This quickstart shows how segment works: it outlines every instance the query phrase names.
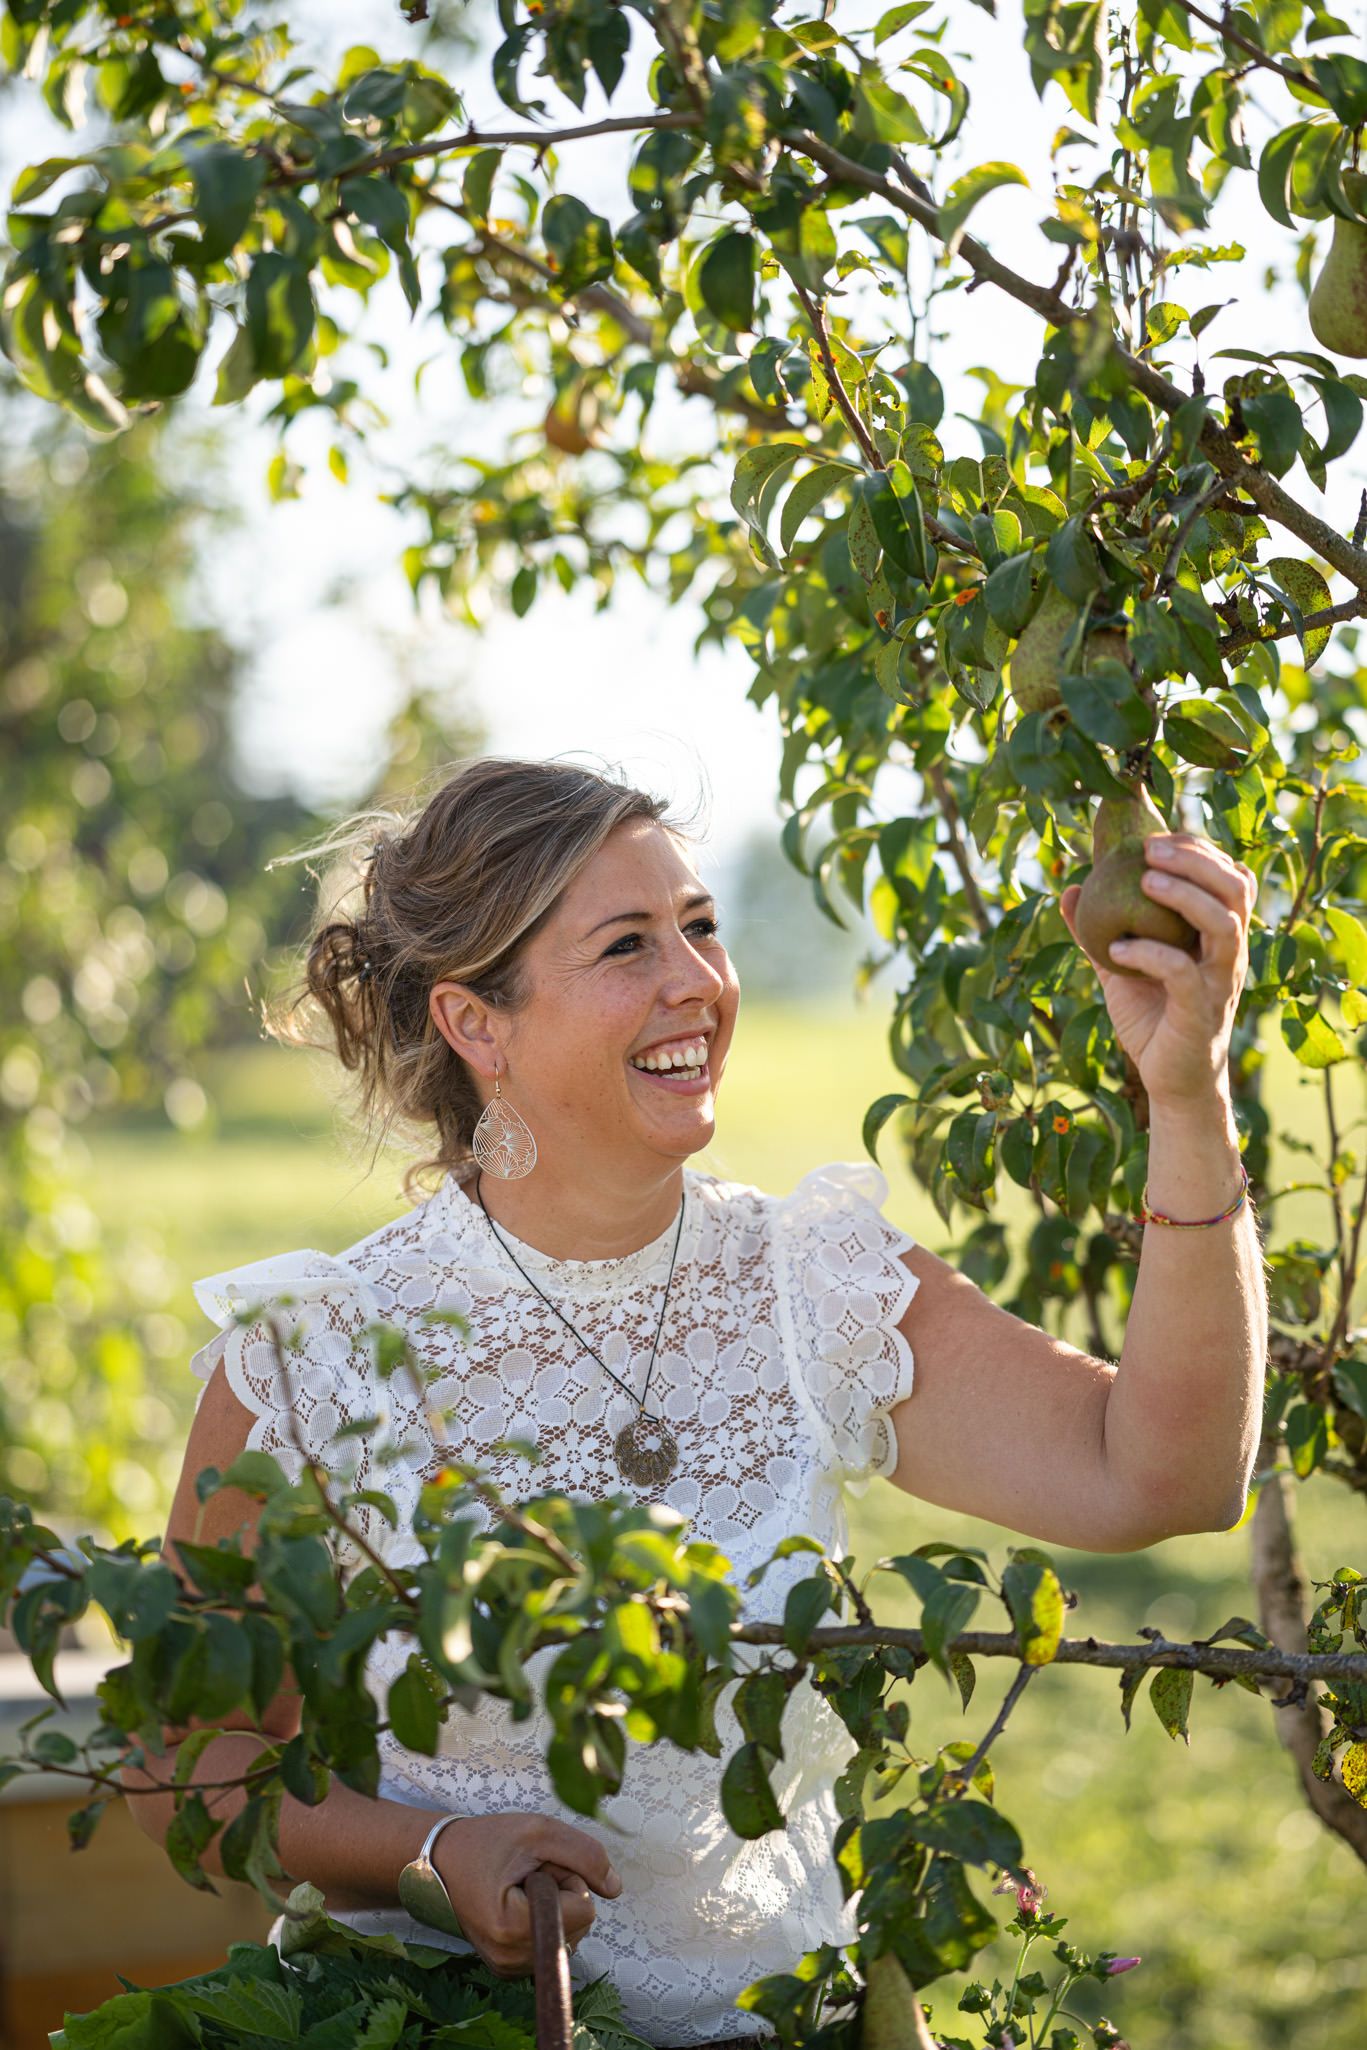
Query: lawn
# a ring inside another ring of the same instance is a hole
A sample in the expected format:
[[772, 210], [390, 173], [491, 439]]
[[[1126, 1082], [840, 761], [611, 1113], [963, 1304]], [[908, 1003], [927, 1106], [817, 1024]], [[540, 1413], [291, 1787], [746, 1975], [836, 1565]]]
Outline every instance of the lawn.
[[[1073, 2004], [1087, 2016], [1106, 2010], [1140, 2050], [1247, 2050], [1293, 2043], [1297, 2050], [1358, 2050], [1367, 2035], [1367, 1956], [1358, 1933], [1365, 1879], [1357, 1860], [1309, 1816], [1273, 1733], [1273, 1710], [1241, 1689], [1197, 1682], [1190, 1748], [1168, 1738], [1142, 1694], [1125, 1733], [1115, 1675], [1058, 1669], [1035, 1679], [994, 1751], [1000, 1804], [1022, 1830], [1030, 1859], [1078, 1945], [1142, 1955], [1143, 1967], [1108, 1987], [1104, 2004], [1079, 1991]], [[111, 1227], [136, 1227], [174, 1272], [187, 1350], [209, 1334], [189, 1292], [190, 1279], [297, 1245], [338, 1251], [404, 1207], [392, 1158], [371, 1171], [366, 1151], [346, 1138], [333, 1071], [313, 1057], [264, 1047], [211, 1062], [203, 1077], [215, 1104], [211, 1119], [192, 1137], [127, 1119], [92, 1135], [88, 1197]], [[781, 1192], [821, 1161], [861, 1158], [860, 1117], [872, 1097], [901, 1085], [883, 1045], [881, 1003], [809, 1012], [746, 1008], [722, 1093], [719, 1140], [697, 1164]], [[1176, 1636], [1207, 1633], [1252, 1602], [1245, 1575], [1246, 1531], [1176, 1541], [1119, 1558], [1056, 1550], [1060, 1574], [1079, 1599], [1070, 1632], [1131, 1638], [1145, 1622]], [[862, 1566], [936, 1536], [982, 1545], [1001, 1566], [1013, 1533], [920, 1504], [881, 1483], [853, 1507], [851, 1550]], [[1306, 1563], [1313, 1576], [1367, 1560], [1361, 1511], [1345, 1491], [1321, 1478], [1298, 1497]], [[914, 1688], [911, 1741], [922, 1756], [955, 1737], [981, 1736], [1011, 1675], [1006, 1666], [980, 1661], [978, 1695], [966, 1717], [932, 1670]], [[1314, 1141], [1323, 1127], [1321, 1086], [1279, 1046], [1269, 1052], [1269, 1079], [1279, 1123]], [[948, 1252], [950, 1235], [887, 1141], [890, 1215], [926, 1244]], [[1319, 1196], [1289, 1196], [1268, 1218], [1269, 1243], [1324, 1230]], [[887, 1621], [912, 1620], [891, 1575], [875, 1581], [874, 1606]], [[1001, 1213], [1010, 1224], [1025, 1218], [1027, 1198], [1010, 1187]], [[186, 1376], [167, 1398], [187, 1418], [193, 1390]], [[983, 1962], [1009, 1978], [1011, 1957], [1001, 1944]], [[938, 2024], [971, 2035], [969, 2018], [939, 2014]], [[1346, 1123], [1358, 1107], [1340, 1087], [1340, 1114]], [[177, 1461], [157, 1477], [163, 1495]], [[1305, 1171], [1286, 1154], [1281, 1172]]]

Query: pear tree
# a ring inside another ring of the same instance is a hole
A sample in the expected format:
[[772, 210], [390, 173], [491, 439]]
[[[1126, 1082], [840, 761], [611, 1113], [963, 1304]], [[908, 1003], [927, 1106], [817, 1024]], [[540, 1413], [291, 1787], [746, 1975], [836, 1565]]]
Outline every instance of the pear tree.
[[[1260, 892], [1229, 1076], [1255, 1203], [1269, 1226], [1293, 1182], [1279, 1161], [1296, 1149], [1321, 1206], [1310, 1236], [1268, 1237], [1274, 1336], [1249, 1541], [1258, 1622], [1237, 1619], [1250, 1656], [1332, 1656], [1359, 1626], [1351, 1566], [1307, 1618], [1292, 1513], [1299, 1483], [1367, 1491], [1367, 1332], [1357, 1322], [1367, 1181], [1357, 1076], [1367, 1043], [1367, 799], [1358, 766], [1367, 704], [1367, 496], [1362, 483], [1367, 67], [1350, 23], [1314, 0], [1215, 9], [1178, 0], [1028, 0], [993, 26], [1019, 42], [1054, 167], [1051, 192], [1031, 195], [1053, 272], [988, 239], [992, 195], [1027, 183], [1020, 165], [970, 156], [974, 67], [955, 53], [956, 17], [915, 0], [867, 18], [842, 0], [811, 10], [758, 0], [505, 0], [478, 10], [374, 5], [372, 39], [323, 62], [283, 0], [250, 13], [240, 0], [4, 0], [0, 60], [67, 136], [14, 180], [0, 308], [0, 346], [29, 387], [106, 436], [197, 391], [273, 425], [272, 491], [297, 490], [308, 421], [353, 489], [380, 447], [366, 306], [394, 296], [457, 366], [470, 399], [528, 412], [503, 449], [415, 463], [387, 495], [412, 589], [475, 623], [496, 602], [524, 616], [547, 590], [584, 587], [606, 607], [624, 571], [701, 615], [700, 643], [738, 643], [754, 669], [748, 695], [780, 733], [781, 845], [823, 918], [877, 932], [861, 979], [885, 986], [891, 1054], [904, 1084], [868, 1108], [865, 1144], [899, 1147], [945, 1223], [959, 1265], [1018, 1314], [1114, 1356], [1134, 1289], [1148, 1106], [1058, 904], [1084, 878], [1110, 937], [1136, 915], [1132, 889], [1112, 886], [1142, 815], [1196, 826], [1258, 875]], [[1366, 1697], [1356, 1676], [1300, 1673], [1275, 1718], [1316, 1815], [1367, 1861]], [[973, 367], [977, 411], [948, 413], [935, 322], [970, 295], [1022, 309], [1037, 326], [1030, 358]], [[1276, 348], [1254, 347], [1225, 274], [1254, 250], [1275, 285]], [[1319, 1098], [1322, 1138], [1269, 1097], [1267, 1047], [1275, 1045]], [[576, 167], [587, 143], [621, 153], [611, 198]], [[958, 1601], [917, 1569], [948, 1659]], [[958, 1893], [942, 1956], [972, 1954], [973, 1910]], [[1185, 1727], [1188, 1683], [1153, 1680], [1155, 1709]], [[1026, 1194], [1029, 1225], [1010, 1230], [999, 1213], [1008, 1184]], [[1047, 1591], [1046, 1565], [1023, 1557], [1013, 1585]], [[487, 60], [452, 35], [467, 26], [493, 44]]]

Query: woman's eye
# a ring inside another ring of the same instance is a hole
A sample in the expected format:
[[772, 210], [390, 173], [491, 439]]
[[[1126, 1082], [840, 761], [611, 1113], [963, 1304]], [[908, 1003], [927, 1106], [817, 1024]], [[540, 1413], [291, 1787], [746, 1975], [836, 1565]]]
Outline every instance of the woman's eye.
[[[628, 951], [634, 951], [642, 936], [634, 933], [624, 936], [606, 950], [604, 958], [623, 955]], [[716, 937], [719, 932], [719, 923], [715, 918], [704, 917], [691, 922], [689, 930], [701, 930], [707, 938]]]

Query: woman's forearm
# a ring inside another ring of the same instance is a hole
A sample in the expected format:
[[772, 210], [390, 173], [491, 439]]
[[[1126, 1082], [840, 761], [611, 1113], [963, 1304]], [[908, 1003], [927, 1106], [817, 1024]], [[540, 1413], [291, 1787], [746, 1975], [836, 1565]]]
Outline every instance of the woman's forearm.
[[[282, 1797], [279, 1827], [280, 1858], [292, 1883], [308, 1880], [323, 1890], [332, 1909], [396, 1905], [399, 1872], [418, 1852], [439, 1811], [360, 1794], [334, 1779], [324, 1800], [313, 1808], [287, 1794]], [[211, 1783], [241, 1780], [271, 1740], [248, 1732], [231, 1731], [212, 1741], [198, 1758], [188, 1784], [202, 1786], [205, 1805], [226, 1826], [243, 1808], [248, 1795], [241, 1787], [215, 1786]], [[169, 1746], [164, 1758], [150, 1760], [151, 1773], [125, 1767], [122, 1777], [136, 1821], [154, 1841], [163, 1842], [175, 1811], [170, 1787], [177, 1751]], [[221, 1830], [202, 1854], [201, 1863], [211, 1874], [222, 1875]]]
[[[1248, 1200], [1229, 1220], [1194, 1231], [1148, 1223], [1121, 1355], [1106, 1407], [1104, 1430], [1107, 1463], [1120, 1487], [1154, 1522], [1155, 1536], [1186, 1530], [1227, 1528], [1239, 1519], [1258, 1444], [1267, 1346], [1267, 1304], [1262, 1251], [1256, 1218]], [[1213, 1217], [1239, 1193], [1241, 1166], [1231, 1100], [1220, 1090], [1205, 1107], [1150, 1105], [1148, 1198], [1151, 1208], [1183, 1221]]]

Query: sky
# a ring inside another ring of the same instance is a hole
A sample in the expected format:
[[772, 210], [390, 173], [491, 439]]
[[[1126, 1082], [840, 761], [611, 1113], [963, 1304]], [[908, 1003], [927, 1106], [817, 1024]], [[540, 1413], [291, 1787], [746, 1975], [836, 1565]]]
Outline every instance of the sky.
[[[397, 559], [405, 538], [395, 511], [377, 503], [363, 465], [345, 488], [326, 469], [326, 440], [306, 422], [292, 446], [307, 468], [300, 499], [272, 505], [263, 478], [274, 440], [257, 424], [264, 402], [230, 416], [207, 412], [213, 377], [203, 373], [189, 404], [230, 429], [229, 475], [241, 522], [208, 571], [208, 599], [253, 656], [236, 739], [244, 774], [258, 789], [289, 787], [328, 806], [343, 806], [365, 786], [406, 674], [420, 674], [481, 720], [491, 751], [612, 761], [686, 808], [703, 802], [710, 862], [723, 871], [750, 834], [777, 831], [777, 712], [747, 702], [753, 667], [740, 649], [692, 651], [701, 615], [623, 579], [609, 609], [595, 615], [587, 592], [541, 597], [523, 620], [495, 608], [477, 634], [443, 617], [430, 591], [417, 612]], [[951, 0], [946, 49], [963, 55], [973, 100], [947, 178], [988, 159], [1009, 158], [1030, 182], [994, 191], [975, 212], [973, 230], [1019, 271], [1051, 281], [1059, 250], [1039, 234], [1055, 175], [1048, 144], [1058, 126], [1084, 127], [1055, 87], [1038, 100], [1022, 48], [1017, 7], [1003, 0], [997, 20], [969, 0]], [[474, 404], [464, 390], [452, 341], [436, 322], [410, 324], [398, 291], [380, 289], [364, 329], [393, 359], [373, 386], [390, 419], [377, 445], [390, 475], [425, 474], [431, 444], [494, 459], [509, 429], [538, 419], [546, 396]], [[1198, 345], [1209, 383], [1229, 371], [1213, 354], [1220, 346], [1312, 347], [1300, 291], [1290, 280], [1292, 239], [1268, 221], [1236, 177], [1216, 206], [1213, 236], [1249, 247], [1244, 262], [1177, 274], [1168, 291], [1189, 308], [1231, 299]], [[1012, 382], [1027, 382], [1040, 351], [1040, 321], [993, 287], [938, 298], [929, 357], [946, 390], [946, 418], [939, 431], [949, 454], [982, 452], [968, 416], [979, 410], [974, 365], [987, 361]], [[289, 8], [304, 50], [338, 52], [359, 39], [402, 48], [402, 20], [381, 0], [312, 0]], [[626, 141], [611, 136], [563, 146], [560, 181], [619, 221], [625, 212]], [[7, 103], [4, 169], [62, 145], [36, 106]], [[663, 400], [646, 430], [656, 448], [694, 447], [709, 425], [701, 403]], [[521, 126], [493, 95], [486, 50], [452, 73], [473, 118], [486, 126]], [[1270, 127], [1257, 108], [1282, 109], [1255, 78], [1249, 131], [1255, 155]], [[634, 59], [609, 111], [648, 105]], [[581, 117], [541, 80], [554, 124], [606, 112], [592, 93]], [[1179, 342], [1166, 355], [1171, 374], [1188, 381], [1195, 346]], [[1352, 459], [1355, 477], [1330, 480], [1353, 503], [1366, 474], [1361, 446]], [[883, 10], [841, 3], [841, 26], [872, 24]], [[1298, 467], [1285, 481], [1303, 500], [1328, 511]], [[932, 254], [923, 240], [912, 275], [927, 280]], [[412, 369], [426, 360], [420, 401], [413, 396]], [[1284, 275], [1268, 288], [1269, 263]], [[1090, 162], [1078, 151], [1067, 171]]]

